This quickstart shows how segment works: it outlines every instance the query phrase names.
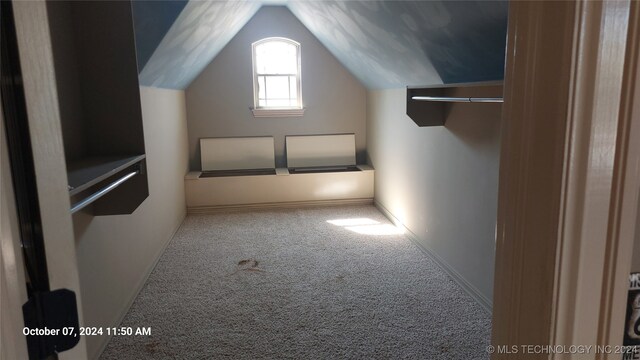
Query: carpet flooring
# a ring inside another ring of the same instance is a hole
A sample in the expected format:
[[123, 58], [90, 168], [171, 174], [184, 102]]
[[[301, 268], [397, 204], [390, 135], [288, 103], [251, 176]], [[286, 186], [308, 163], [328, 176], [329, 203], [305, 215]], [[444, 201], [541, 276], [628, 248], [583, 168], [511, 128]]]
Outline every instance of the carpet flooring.
[[491, 317], [434, 263], [403, 235], [373, 206], [349, 206], [305, 209], [285, 209], [188, 216], [167, 248], [121, 325], [132, 327], [151, 327], [152, 336], [113, 336], [100, 359], [489, 359], [484, 349], [490, 342]]

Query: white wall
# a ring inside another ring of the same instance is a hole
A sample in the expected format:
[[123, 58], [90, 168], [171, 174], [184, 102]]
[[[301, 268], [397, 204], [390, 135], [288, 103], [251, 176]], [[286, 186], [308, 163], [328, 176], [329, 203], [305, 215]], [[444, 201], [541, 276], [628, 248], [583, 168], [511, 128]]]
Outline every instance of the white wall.
[[[366, 161], [366, 90], [284, 6], [264, 6], [216, 57], [186, 90], [189, 138], [190, 164], [193, 170], [200, 170], [199, 138], [205, 137], [260, 136], [274, 136], [276, 149], [276, 166], [281, 167], [285, 166], [284, 135], [356, 133], [356, 147], [359, 163]], [[260, 39], [273, 36], [288, 37], [301, 43], [302, 95], [306, 111], [303, 117], [283, 118], [254, 118], [249, 108], [253, 103], [253, 92], [251, 44]]]
[[[74, 215], [74, 222], [85, 325], [107, 327], [118, 326], [160, 255], [185, 216], [186, 210], [183, 179], [188, 169], [186, 118], [184, 91], [142, 87], [141, 95], [149, 187], [149, 197], [130, 215], [93, 217], [84, 213]], [[105, 336], [87, 336], [87, 345], [90, 358], [95, 358], [109, 339]]]
[[370, 91], [368, 97], [367, 129], [368, 137], [367, 141], [369, 160], [375, 169], [375, 199], [377, 204], [385, 209], [401, 222], [420, 245], [435, 255], [453, 275], [488, 305], [492, 299], [497, 207], [499, 149], [499, 129], [501, 110], [500, 104], [456, 104], [452, 106], [444, 127], [418, 127], [405, 113], [406, 89]]

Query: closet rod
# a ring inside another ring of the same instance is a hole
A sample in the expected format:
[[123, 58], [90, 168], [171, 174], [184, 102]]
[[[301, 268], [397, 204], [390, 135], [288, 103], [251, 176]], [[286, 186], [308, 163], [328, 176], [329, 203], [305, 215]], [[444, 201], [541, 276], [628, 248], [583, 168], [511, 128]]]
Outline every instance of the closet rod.
[[73, 205], [70, 210], [72, 214], [82, 209], [97, 200], [111, 191], [132, 177], [140, 173], [140, 171], [136, 170], [124, 176], [105, 187], [98, 191], [92, 194], [86, 198]]
[[504, 98], [498, 97], [449, 97], [427, 96], [413, 96], [412, 100], [426, 101], [443, 102], [454, 102], [477, 103], [502, 103]]

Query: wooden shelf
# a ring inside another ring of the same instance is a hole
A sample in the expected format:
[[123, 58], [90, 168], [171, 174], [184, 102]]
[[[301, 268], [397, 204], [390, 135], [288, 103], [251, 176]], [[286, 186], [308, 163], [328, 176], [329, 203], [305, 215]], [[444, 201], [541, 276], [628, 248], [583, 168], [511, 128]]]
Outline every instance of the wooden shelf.
[[47, 2], [47, 7], [57, 88], [70, 198], [72, 209], [96, 216], [131, 214], [148, 196], [148, 190], [143, 127], [131, 0], [113, 1], [79, 1], [61, 0]]
[[[406, 113], [419, 127], [438, 126], [444, 126], [450, 109], [453, 103], [441, 102], [432, 102], [415, 100], [411, 99], [416, 96], [453, 97], [502, 97], [503, 88], [501, 81], [496, 82], [463, 83], [457, 84], [445, 84], [432, 86], [412, 87], [407, 87], [406, 96]], [[466, 103], [461, 106], [500, 106], [499, 104], [473, 103]]]
[[68, 165], [69, 195], [73, 196], [106, 179], [131, 166], [140, 162], [145, 159], [146, 155], [137, 155], [139, 156], [119, 157], [95, 157], [73, 162]]

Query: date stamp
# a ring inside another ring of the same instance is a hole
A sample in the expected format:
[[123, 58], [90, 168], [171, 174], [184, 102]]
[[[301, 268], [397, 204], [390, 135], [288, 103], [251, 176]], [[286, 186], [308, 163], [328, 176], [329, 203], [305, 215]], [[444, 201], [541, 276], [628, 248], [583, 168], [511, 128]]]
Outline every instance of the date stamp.
[[103, 335], [114, 336], [151, 336], [152, 332], [151, 327], [126, 327], [81, 327], [77, 328], [73, 327], [65, 327], [57, 329], [47, 328], [34, 328], [24, 327], [22, 333], [26, 336], [69, 336], [73, 337], [84, 336], [99, 336]]

